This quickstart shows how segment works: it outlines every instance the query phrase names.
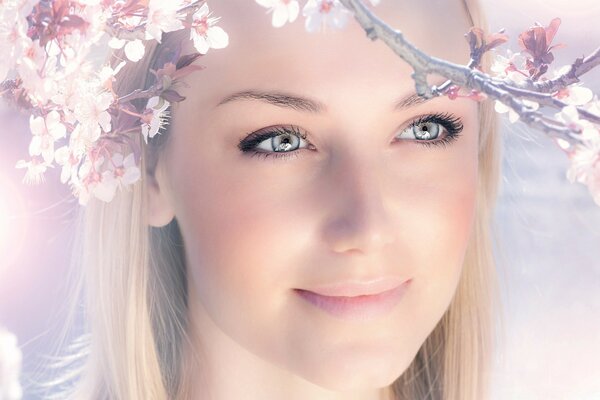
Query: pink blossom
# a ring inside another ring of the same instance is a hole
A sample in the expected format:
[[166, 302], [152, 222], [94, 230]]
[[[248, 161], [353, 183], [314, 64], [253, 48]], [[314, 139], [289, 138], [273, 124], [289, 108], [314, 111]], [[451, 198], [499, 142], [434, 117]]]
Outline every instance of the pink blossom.
[[578, 106], [583, 105], [591, 101], [593, 97], [593, 92], [588, 88], [581, 86], [581, 84], [574, 84], [561, 89], [552, 95], [554, 97], [561, 100], [566, 104]]
[[79, 171], [79, 175], [82, 180], [74, 179], [73, 184], [75, 191], [81, 205], [85, 205], [92, 196], [106, 202], [110, 202], [114, 197], [118, 184], [112, 172], [108, 171], [100, 171], [105, 159], [101, 156], [97, 156], [94, 161], [87, 157]]
[[47, 169], [50, 165], [45, 162], [42, 157], [37, 156], [33, 156], [30, 161], [20, 160], [16, 163], [16, 168], [27, 168], [23, 181], [26, 184], [38, 184], [44, 181], [44, 174]]
[[582, 138], [581, 142], [576, 145], [574, 151], [569, 154], [571, 164], [567, 172], [567, 178], [572, 182], [576, 181], [587, 185], [590, 192], [596, 203], [600, 206], [600, 128], [588, 131], [586, 138]]
[[214, 25], [219, 21], [220, 17], [210, 17], [211, 13], [206, 2], [193, 14], [190, 36], [194, 43], [194, 46], [200, 54], [206, 54], [210, 48], [221, 49], [227, 47], [229, 42], [228, 34], [220, 27]]
[[87, 91], [82, 93], [76, 99], [77, 103], [73, 110], [74, 114], [92, 141], [97, 140], [101, 134], [101, 130], [108, 133], [111, 129], [111, 117], [108, 111], [109, 108], [114, 101], [113, 95], [109, 92], [97, 92], [98, 89], [94, 87], [87, 87], [83, 85], [79, 88]]
[[299, 14], [299, 4], [297, 0], [255, 0], [258, 4], [269, 9], [267, 13], [273, 12], [272, 19], [272, 25], [275, 27], [282, 27], [287, 22], [294, 22]]
[[303, 9], [303, 16], [306, 17], [305, 27], [308, 32], [315, 32], [328, 26], [338, 29], [344, 28], [348, 22], [349, 18], [353, 15], [352, 12], [345, 8], [339, 0], [308, 0]]
[[526, 74], [522, 71], [525, 67], [525, 57], [520, 53], [514, 53], [509, 49], [503, 54], [501, 54], [494, 48], [495, 55], [492, 62], [491, 68], [490, 68], [493, 75], [498, 78], [511, 80], [518, 83], [527, 79]]
[[146, 143], [148, 142], [148, 137], [153, 138], [163, 128], [168, 124], [169, 113], [167, 109], [171, 103], [157, 96], [149, 98], [146, 108], [145, 118], [142, 122], [142, 133]]
[[167, 1], [161, 0], [150, 0], [148, 8], [148, 14], [145, 35], [145, 40], [154, 39], [161, 43], [162, 32], [169, 32], [179, 30], [185, 28], [180, 18], [184, 17], [176, 12], [184, 6], [181, 0], [171, 0]]
[[141, 39], [136, 39], [128, 41], [123, 39], [119, 39], [114, 36], [108, 43], [109, 47], [116, 49], [124, 48], [125, 55], [130, 61], [135, 62], [139, 61], [144, 56], [145, 52], [145, 47]]
[[141, 177], [141, 171], [135, 163], [134, 153], [131, 153], [125, 157], [120, 153], [114, 153], [112, 159], [112, 168], [106, 173], [112, 174], [119, 186], [130, 185], [138, 181]]
[[595, 138], [596, 134], [596, 127], [589, 121], [580, 119], [576, 106], [572, 105], [568, 105], [570, 106], [563, 107], [561, 111], [555, 114], [557, 120], [564, 123], [569, 129], [574, 130], [580, 130], [581, 132], [579, 135], [573, 134], [573, 136], [577, 137], [581, 140], [587, 140], [590, 138]]
[[45, 118], [41, 117], [36, 117], [30, 116], [30, 127], [33, 137], [29, 147], [29, 153], [33, 156], [41, 154], [45, 162], [49, 164], [53, 162], [54, 156], [54, 145], [55, 141], [66, 136], [66, 128], [61, 122], [60, 114], [54, 110], [47, 114]]
[[72, 175], [75, 175], [77, 171], [77, 167], [81, 159], [73, 151], [69, 146], [64, 146], [56, 150], [55, 155], [56, 163], [62, 166], [61, 175], [61, 183], [66, 183], [70, 179]]

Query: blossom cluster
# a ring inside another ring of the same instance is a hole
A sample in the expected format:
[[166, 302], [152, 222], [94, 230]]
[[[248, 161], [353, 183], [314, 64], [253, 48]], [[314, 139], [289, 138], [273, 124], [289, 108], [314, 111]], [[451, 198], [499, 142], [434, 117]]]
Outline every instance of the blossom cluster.
[[[554, 139], [559, 147], [567, 153], [571, 163], [566, 175], [571, 182], [578, 182], [587, 186], [596, 204], [600, 206], [600, 125], [580, 116], [583, 110], [600, 117], [600, 100], [591, 90], [580, 83], [575, 83], [553, 92], [551, 97], [561, 101], [564, 105], [560, 111], [554, 114], [554, 118], [572, 131], [568, 141], [561, 138]], [[554, 71], [549, 68], [555, 58], [551, 50], [562, 48], [564, 44], [550, 45], [561, 23], [560, 18], [554, 18], [546, 28], [537, 24], [519, 36], [520, 53], [507, 50], [504, 54], [496, 53], [491, 69], [494, 77], [505, 79], [518, 84], [530, 80], [548, 81], [563, 76], [568, 73], [572, 66], [568, 64]], [[508, 113], [509, 122], [514, 123], [520, 119], [517, 112], [500, 101], [495, 100], [495, 110], [499, 113]], [[523, 99], [522, 103], [535, 112], [541, 105], [535, 101]]]
[[[60, 181], [69, 184], [80, 204], [85, 205], [92, 196], [107, 202], [113, 199], [117, 189], [125, 188], [141, 179], [140, 149], [132, 135], [142, 134], [145, 144], [168, 124], [170, 103], [184, 100], [173, 87], [176, 80], [201, 68], [190, 64], [199, 56], [206, 54], [211, 49], [222, 49], [228, 46], [230, 36], [217, 24], [221, 17], [213, 17], [206, 1], [190, 0], [114, 0], [5, 0], [0, 3], [0, 49], [6, 56], [0, 59], [0, 94], [30, 113], [29, 125], [32, 137], [29, 147], [30, 160], [18, 160], [16, 167], [25, 169], [24, 183], [42, 183], [47, 169], [57, 165], [61, 168]], [[113, 85], [119, 78], [119, 72], [128, 63], [135, 63], [143, 58], [149, 41], [161, 42], [163, 34], [189, 28], [189, 36], [197, 53], [165, 60], [156, 73], [156, 84], [148, 90], [120, 97], [113, 91]], [[307, 31], [313, 32], [330, 27], [343, 28], [352, 14], [337, 0], [308, 0], [302, 10]], [[272, 14], [272, 25], [278, 28], [296, 19], [301, 8], [297, 0], [255, 0]], [[126, 58], [119, 63], [96, 64], [92, 61], [99, 48], [121, 49]], [[132, 100], [146, 99], [146, 107], [140, 110], [132, 104]], [[369, 0], [375, 6], [380, 0]]]

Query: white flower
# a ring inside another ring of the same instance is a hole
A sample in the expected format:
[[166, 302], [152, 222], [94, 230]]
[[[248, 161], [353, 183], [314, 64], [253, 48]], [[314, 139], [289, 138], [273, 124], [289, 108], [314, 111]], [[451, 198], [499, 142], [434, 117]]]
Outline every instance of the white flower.
[[2, 56], [0, 59], [0, 82], [5, 80], [9, 71], [14, 67], [15, 61], [19, 59], [24, 49], [31, 41], [27, 36], [27, 28], [28, 24], [23, 13], [18, 10], [19, 5], [12, 2], [6, 2], [0, 6], [0, 53]]
[[35, 156], [30, 161], [20, 160], [16, 163], [16, 168], [28, 168], [22, 181], [26, 184], [37, 184], [42, 182], [45, 180], [43, 175], [47, 169], [50, 165], [44, 162], [43, 158]]
[[19, 381], [19, 375], [21, 371], [22, 357], [22, 353], [17, 344], [17, 336], [0, 327], [0, 399], [5, 400], [18, 400], [22, 398], [23, 393]]
[[29, 152], [31, 156], [42, 155], [44, 161], [48, 164], [52, 163], [54, 158], [54, 145], [55, 141], [66, 136], [66, 128], [61, 122], [60, 114], [54, 110], [46, 114], [46, 118], [30, 116], [30, 128], [33, 135], [29, 148]]
[[592, 100], [593, 96], [593, 92], [588, 88], [582, 87], [581, 84], [573, 84], [556, 92], [553, 96], [567, 104], [570, 105], [580, 106], [588, 103]]
[[76, 174], [76, 168], [80, 161], [80, 158], [76, 156], [72, 149], [68, 146], [64, 146], [56, 150], [55, 154], [55, 158], [57, 163], [62, 166], [61, 177], [61, 183], [65, 183], [69, 180], [71, 176]]
[[506, 56], [498, 53], [498, 49], [491, 50], [495, 53], [490, 69], [494, 76], [501, 79], [505, 79], [505, 78], [517, 83], [521, 82], [527, 79], [525, 75], [518, 71], [525, 69], [525, 57], [519, 52], [514, 53], [509, 49], [505, 51]]
[[309, 0], [305, 5], [303, 9], [303, 16], [306, 17], [305, 27], [308, 32], [315, 32], [324, 27], [329, 26], [337, 29], [341, 29], [345, 27], [349, 18], [353, 15], [352, 12], [345, 8], [339, 0]]
[[169, 116], [167, 109], [170, 105], [169, 102], [157, 96], [154, 96], [148, 100], [146, 108], [146, 119], [142, 124], [142, 133], [147, 144], [148, 142], [148, 137], [152, 138], [164, 127], [167, 125]]
[[126, 65], [126, 61], [122, 61], [113, 69], [109, 66], [105, 65], [98, 73], [98, 77], [102, 83], [102, 85], [105, 89], [110, 90], [112, 89], [112, 82], [116, 81], [115, 77], [122, 68], [122, 67]]
[[116, 37], [113, 37], [109, 40], [108, 45], [109, 47], [115, 49], [120, 49], [124, 47], [125, 54], [128, 59], [133, 62], [137, 62], [144, 56], [145, 52], [145, 47], [141, 39], [136, 39], [128, 41], [124, 39], [120, 39]]
[[112, 169], [106, 172], [113, 175], [120, 188], [123, 185], [131, 185], [140, 179], [141, 175], [140, 169], [135, 165], [135, 160], [133, 152], [124, 158], [121, 153], [114, 153], [112, 159]]
[[380, 0], [370, 0], [370, 2], [373, 6], [377, 6], [380, 2]]
[[84, 86], [80, 88], [87, 90], [77, 98], [77, 104], [74, 108], [74, 113], [77, 119], [81, 124], [87, 135], [92, 142], [98, 139], [101, 134], [101, 130], [108, 133], [111, 129], [111, 117], [108, 110], [114, 100], [112, 93], [108, 92], [97, 92], [97, 88], [92, 87], [86, 88]]
[[272, 25], [275, 27], [282, 27], [288, 20], [290, 23], [295, 21], [299, 13], [299, 4], [297, 0], [255, 0], [258, 4], [269, 9], [267, 13], [273, 12], [272, 19]]
[[600, 205], [600, 128], [588, 131], [586, 136], [580, 140], [582, 142], [577, 144], [573, 152], [569, 153], [571, 164], [567, 172], [567, 178], [572, 182], [578, 182], [587, 185], [590, 192], [596, 204]]
[[221, 49], [227, 47], [229, 42], [229, 38], [228, 35], [221, 27], [213, 26], [221, 17], [216, 17], [210, 18], [211, 13], [206, 2], [193, 15], [190, 36], [194, 43], [194, 46], [200, 54], [206, 54], [210, 48]]
[[[509, 116], [509, 121], [514, 124], [519, 118], [518, 113], [514, 111], [511, 107], [507, 106], [503, 103], [496, 99], [495, 104], [495, 111], [499, 113], [504, 113], [508, 112]], [[523, 99], [522, 101], [524, 105], [528, 106], [532, 110], [536, 110], [539, 108], [539, 104], [535, 102]]]
[[89, 200], [93, 196], [105, 202], [109, 202], [113, 199], [117, 189], [118, 183], [111, 171], [102, 171], [100, 170], [105, 160], [103, 156], [98, 156], [93, 162], [87, 157], [79, 171], [79, 176], [82, 176], [81, 180], [75, 179], [73, 183], [75, 190], [75, 194], [79, 199], [80, 205], [85, 205]]
[[135, 40], [127, 42], [124, 49], [126, 55], [129, 60], [133, 62], [137, 62], [144, 56], [145, 52], [145, 47], [142, 41], [136, 38]]
[[145, 39], [148, 40], [153, 38], [160, 43], [163, 32], [169, 32], [179, 30], [184, 28], [182, 21], [183, 15], [179, 15], [178, 11], [183, 5], [180, 0], [150, 0], [145, 34]]
[[575, 105], [570, 105], [569, 106], [563, 107], [561, 111], [555, 114], [556, 119], [562, 122], [569, 128], [574, 130], [577, 129], [581, 129], [581, 133], [577, 137], [575, 133], [573, 136], [581, 140], [587, 140], [590, 138], [595, 138], [596, 134], [596, 128], [593, 123], [587, 120], [583, 120], [579, 118], [579, 114]]

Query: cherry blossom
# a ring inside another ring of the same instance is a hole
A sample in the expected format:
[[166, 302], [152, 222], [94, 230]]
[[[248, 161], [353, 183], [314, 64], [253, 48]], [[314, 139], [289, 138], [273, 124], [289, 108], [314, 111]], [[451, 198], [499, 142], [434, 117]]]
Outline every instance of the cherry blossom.
[[596, 132], [597, 127], [589, 121], [580, 119], [576, 106], [570, 105], [563, 108], [560, 112], [555, 114], [556, 119], [564, 124], [571, 129], [575, 130], [579, 130], [582, 132], [579, 135], [575, 134], [571, 135], [577, 137], [581, 140], [587, 140], [590, 138], [595, 138]]
[[138, 181], [141, 177], [140, 169], [136, 166], [133, 152], [125, 157], [124, 158], [122, 153], [114, 153], [112, 159], [112, 168], [105, 173], [112, 174], [120, 188], [121, 186], [130, 185]]
[[344, 28], [348, 22], [349, 18], [354, 14], [344, 7], [339, 0], [308, 0], [302, 11], [305, 18], [305, 29], [309, 32], [316, 32], [328, 26], [338, 29]]
[[113, 199], [117, 189], [118, 183], [111, 171], [107, 171], [101, 172], [101, 168], [105, 161], [105, 157], [98, 156], [93, 161], [87, 157], [79, 171], [79, 175], [83, 178], [73, 180], [73, 185], [80, 204], [85, 206], [91, 197], [95, 197], [105, 202], [109, 202]]
[[275, 27], [282, 27], [287, 22], [294, 22], [297, 18], [300, 8], [297, 0], [256, 0], [257, 4], [270, 9], [266, 12], [268, 13], [272, 12], [272, 25]]
[[583, 105], [591, 101], [593, 97], [593, 92], [588, 88], [581, 86], [581, 84], [574, 84], [574, 85], [564, 88], [552, 95], [567, 104], [576, 106]]
[[49, 166], [42, 158], [38, 156], [33, 156], [30, 161], [20, 160], [16, 163], [16, 168], [25, 168], [27, 169], [23, 179], [24, 184], [38, 184], [45, 181], [44, 174]]
[[509, 49], [503, 54], [495, 50], [496, 54], [494, 57], [490, 68], [495, 77], [500, 78], [505, 78], [518, 83], [525, 81], [527, 78], [526, 74], [522, 71], [525, 67], [525, 57], [519, 52], [513, 52]]
[[125, 55], [131, 62], [136, 62], [142, 59], [145, 53], [145, 47], [142, 40], [138, 39], [130, 40], [130, 41], [113, 37], [108, 43], [109, 47], [116, 49], [124, 48]]
[[13, 68], [16, 61], [19, 60], [27, 43], [28, 38], [26, 34], [27, 28], [27, 24], [24, 13], [32, 7], [25, 7], [18, 9], [24, 5], [14, 2], [4, 2], [0, 8], [0, 54], [4, 55], [0, 59], [0, 82], [6, 78], [8, 72]]
[[53, 110], [44, 118], [42, 117], [30, 117], [30, 127], [33, 137], [29, 147], [29, 153], [33, 156], [41, 154], [45, 162], [49, 164], [54, 160], [54, 145], [55, 141], [66, 136], [66, 127], [60, 122], [61, 120], [59, 113]]
[[84, 84], [80, 88], [87, 91], [80, 94], [76, 100], [77, 104], [73, 109], [74, 114], [79, 122], [87, 132], [92, 141], [97, 140], [101, 134], [101, 130], [108, 133], [111, 129], [111, 117], [108, 110], [114, 100], [113, 95], [109, 92], [103, 92], [97, 93], [93, 86], [86, 88]]
[[74, 151], [74, 149], [68, 146], [63, 146], [56, 150], [55, 155], [55, 159], [57, 163], [62, 166], [61, 175], [60, 179], [63, 184], [69, 181], [70, 178], [77, 173], [77, 167], [81, 160]]
[[569, 154], [571, 164], [567, 172], [567, 177], [570, 182], [578, 182], [587, 185], [590, 192], [596, 204], [600, 206], [600, 128], [588, 130], [581, 143], [576, 145], [574, 151]]
[[192, 19], [192, 25], [190, 35], [196, 49], [201, 54], [206, 54], [210, 48], [221, 49], [227, 47], [229, 42], [228, 34], [220, 27], [214, 25], [219, 21], [220, 17], [209, 17], [213, 13], [209, 11], [208, 3], [204, 3], [199, 10], [194, 13]]
[[0, 327], [0, 399], [5, 400], [18, 400], [22, 398], [23, 392], [19, 380], [19, 375], [21, 371], [22, 363], [22, 352], [18, 346], [17, 337], [12, 333]]
[[142, 119], [142, 133], [147, 144], [148, 140], [148, 137], [152, 138], [168, 123], [169, 113], [167, 109], [171, 103], [157, 96], [149, 99], [146, 109], [145, 118]]
[[184, 6], [182, 0], [171, 0], [167, 1], [161, 0], [150, 0], [148, 7], [148, 13], [145, 34], [145, 40], [154, 39], [160, 43], [163, 32], [169, 32], [179, 30], [184, 28], [183, 24], [181, 20], [182, 16], [177, 11]]

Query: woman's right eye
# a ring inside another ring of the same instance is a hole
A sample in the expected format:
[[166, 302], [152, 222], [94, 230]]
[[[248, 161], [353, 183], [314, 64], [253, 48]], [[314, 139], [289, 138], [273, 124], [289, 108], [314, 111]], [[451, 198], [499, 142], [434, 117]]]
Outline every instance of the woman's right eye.
[[[240, 150], [245, 153], [249, 153], [253, 156], [259, 155], [265, 157], [273, 155], [276, 157], [290, 157], [290, 155], [281, 153], [297, 153], [300, 148], [315, 148], [306, 139], [306, 135], [294, 127], [278, 127], [276, 128], [266, 128], [266, 130], [252, 133], [240, 141], [238, 146]], [[301, 147], [303, 145], [306, 147]]]

